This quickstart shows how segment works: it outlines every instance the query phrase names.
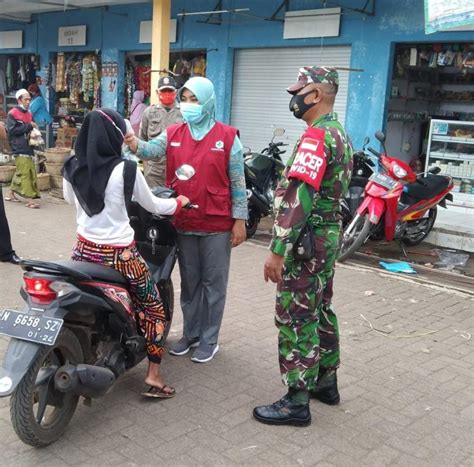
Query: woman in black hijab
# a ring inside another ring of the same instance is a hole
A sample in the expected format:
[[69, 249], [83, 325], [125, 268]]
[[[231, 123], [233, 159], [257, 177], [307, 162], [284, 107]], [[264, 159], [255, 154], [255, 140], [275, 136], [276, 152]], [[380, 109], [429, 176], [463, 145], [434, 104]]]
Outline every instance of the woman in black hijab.
[[113, 169], [122, 161], [121, 152], [124, 136], [127, 132], [126, 123], [119, 113], [111, 109], [101, 109], [90, 112], [85, 118], [75, 145], [75, 155], [66, 162], [64, 168], [64, 176], [72, 185], [76, 196], [85, 212], [90, 216], [100, 213], [104, 207], [105, 190]]
[[[112, 267], [120, 272], [128, 281], [130, 294], [139, 324], [147, 342], [146, 346], [149, 362], [148, 374], [145, 381], [149, 388], [143, 395], [158, 398], [167, 398], [175, 396], [175, 389], [163, 383], [160, 374], [160, 365], [163, 352], [166, 318], [162, 302], [147, 266], [137, 249], [134, 240], [134, 232], [130, 225], [125, 203], [124, 184], [124, 172], [125, 164], [136, 164], [131, 161], [125, 161], [121, 156], [121, 148], [127, 128], [124, 119], [115, 111], [108, 109], [99, 109], [89, 113], [85, 118], [75, 146], [75, 155], [67, 160], [64, 167], [64, 196], [66, 201], [75, 205], [77, 210], [78, 236], [72, 257], [73, 260], [97, 263]], [[151, 193], [141, 172], [137, 170], [133, 190], [134, 199], [145, 209], [156, 214], [174, 214], [190, 201], [185, 196], [167, 200], [154, 197]]]

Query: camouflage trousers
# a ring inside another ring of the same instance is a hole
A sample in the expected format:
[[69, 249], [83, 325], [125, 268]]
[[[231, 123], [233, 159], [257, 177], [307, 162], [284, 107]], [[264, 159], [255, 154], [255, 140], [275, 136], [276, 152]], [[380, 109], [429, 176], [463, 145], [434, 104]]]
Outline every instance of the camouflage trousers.
[[334, 269], [339, 245], [339, 227], [316, 230], [316, 253], [314, 258], [305, 262], [295, 260], [292, 256], [286, 256], [283, 274], [283, 281], [278, 285], [277, 293], [275, 322], [279, 330], [278, 344], [279, 348], [279, 362], [283, 383], [293, 388], [312, 390], [316, 384], [320, 370], [333, 369], [339, 367], [339, 332], [337, 318], [332, 307]]

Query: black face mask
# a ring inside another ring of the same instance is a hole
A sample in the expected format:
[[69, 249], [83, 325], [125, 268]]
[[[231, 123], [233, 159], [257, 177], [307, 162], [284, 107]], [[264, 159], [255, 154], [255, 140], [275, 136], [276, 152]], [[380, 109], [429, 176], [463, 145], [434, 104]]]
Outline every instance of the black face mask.
[[315, 90], [311, 90], [306, 93], [299, 95], [294, 95], [291, 99], [289, 104], [289, 108], [296, 118], [301, 119], [307, 111], [315, 105], [315, 103], [307, 104], [304, 101], [305, 97], [310, 94], [315, 92]]

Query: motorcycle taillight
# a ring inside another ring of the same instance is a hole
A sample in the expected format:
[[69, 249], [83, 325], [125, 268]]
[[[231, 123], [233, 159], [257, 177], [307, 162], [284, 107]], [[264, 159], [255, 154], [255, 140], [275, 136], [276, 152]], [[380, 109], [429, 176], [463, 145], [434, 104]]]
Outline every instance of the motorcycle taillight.
[[53, 281], [51, 280], [32, 277], [24, 277], [24, 289], [31, 298], [34, 303], [41, 304], [49, 304], [56, 299], [57, 293], [49, 287]]

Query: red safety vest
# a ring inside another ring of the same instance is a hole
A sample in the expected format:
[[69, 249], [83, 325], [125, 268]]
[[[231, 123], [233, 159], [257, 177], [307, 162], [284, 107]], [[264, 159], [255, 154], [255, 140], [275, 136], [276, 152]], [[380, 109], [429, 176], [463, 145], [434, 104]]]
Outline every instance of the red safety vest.
[[[175, 227], [183, 231], [209, 232], [227, 232], [233, 228], [231, 189], [228, 168], [231, 149], [238, 130], [217, 121], [214, 126], [203, 140], [197, 141], [193, 139], [186, 123], [175, 124], [167, 128], [166, 173], [166, 184], [174, 189], [178, 195], [188, 196], [192, 203], [198, 205], [198, 209], [183, 210], [175, 217]], [[196, 173], [189, 181], [183, 181], [176, 178], [175, 170], [184, 164], [188, 164], [194, 167]]]

